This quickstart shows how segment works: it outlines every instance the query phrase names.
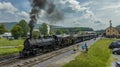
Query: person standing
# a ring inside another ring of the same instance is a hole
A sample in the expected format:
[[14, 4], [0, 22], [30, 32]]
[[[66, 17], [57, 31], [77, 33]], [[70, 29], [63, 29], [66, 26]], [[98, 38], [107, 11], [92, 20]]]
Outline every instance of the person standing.
[[85, 44], [85, 48], [86, 52], [88, 51], [88, 47], [86, 42]]
[[84, 52], [85, 47], [84, 43], [83, 45], [82, 43], [82, 49]]

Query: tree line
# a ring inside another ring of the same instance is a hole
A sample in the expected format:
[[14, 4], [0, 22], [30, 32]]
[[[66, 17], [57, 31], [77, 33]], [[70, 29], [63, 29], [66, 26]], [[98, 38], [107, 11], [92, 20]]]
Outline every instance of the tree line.
[[[37, 38], [41, 35], [45, 36], [54, 35], [69, 34], [75, 34], [80, 32], [81, 31], [93, 31], [93, 29], [91, 28], [84, 27], [80, 27], [66, 28], [65, 27], [55, 28], [51, 25], [49, 25], [50, 27], [49, 35], [48, 33], [47, 24], [46, 23], [42, 23], [39, 27], [39, 29], [38, 30], [34, 30], [33, 33], [33, 38]], [[28, 37], [28, 34], [30, 29], [27, 22], [25, 20], [21, 20], [15, 25], [14, 25], [10, 32], [12, 33], [12, 36], [16, 39], [20, 38], [20, 37], [24, 38]], [[6, 32], [7, 32], [7, 31], [4, 24], [0, 24], [0, 34], [2, 34]]]
[[[12, 36], [16, 39], [20, 38], [21, 36], [22, 38], [27, 38], [30, 30], [28, 23], [24, 20], [19, 21], [16, 25], [13, 26], [13, 28], [9, 32], [11, 32]], [[46, 23], [44, 23], [39, 27], [39, 29], [38, 29], [39, 31], [33, 31], [33, 38], [37, 38], [39, 35], [44, 35], [47, 36], [49, 34], [47, 33], [47, 24]], [[0, 24], [0, 35], [5, 33], [5, 32], [8, 32], [4, 24]], [[52, 32], [50, 31], [50, 32]], [[51, 34], [51, 33], [50, 34]]]

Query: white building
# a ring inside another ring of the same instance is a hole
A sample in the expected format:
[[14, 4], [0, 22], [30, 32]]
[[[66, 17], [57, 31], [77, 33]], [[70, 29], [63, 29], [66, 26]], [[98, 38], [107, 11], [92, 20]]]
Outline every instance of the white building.
[[15, 39], [11, 36], [13, 35], [9, 32], [6, 32], [0, 36], [3, 38], [12, 39]]

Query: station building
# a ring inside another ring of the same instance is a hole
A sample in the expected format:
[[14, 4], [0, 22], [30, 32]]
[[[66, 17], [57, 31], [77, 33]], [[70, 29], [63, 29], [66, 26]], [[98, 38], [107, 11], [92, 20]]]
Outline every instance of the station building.
[[120, 31], [115, 27], [111, 26], [107, 28], [106, 28], [105, 32], [105, 36], [111, 38], [111, 37], [114, 38], [114, 37], [118, 38], [120, 35]]

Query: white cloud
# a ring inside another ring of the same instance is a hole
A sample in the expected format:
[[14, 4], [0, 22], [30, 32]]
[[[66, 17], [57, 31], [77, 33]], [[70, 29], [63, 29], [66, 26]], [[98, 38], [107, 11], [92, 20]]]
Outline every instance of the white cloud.
[[[20, 11], [19, 9], [15, 8], [13, 4], [10, 2], [0, 2], [0, 22], [6, 21], [4, 22], [14, 21], [18, 22], [19, 20], [24, 19], [27, 21], [29, 21], [29, 13], [28, 13], [24, 11]], [[14, 19], [13, 20], [13, 18], [14, 18]]]
[[28, 19], [29, 18], [29, 14], [27, 12], [23, 11], [22, 11], [17, 14], [20, 16]]
[[93, 28], [95, 24], [94, 25], [94, 21], [96, 21], [101, 20], [97, 18], [94, 13], [90, 8], [89, 5], [90, 5], [94, 2], [91, 1], [83, 3], [78, 1], [79, 0], [55, 0], [57, 2], [55, 2], [57, 5], [59, 10], [60, 9], [64, 10], [64, 14], [66, 18], [62, 21], [61, 22], [57, 22], [57, 24], [68, 27], [72, 26], [73, 27], [78, 26], [78, 27], [82, 26], [83, 28], [83, 26], [88, 27], [92, 27]]
[[[55, 0], [57, 4], [57, 6], [60, 2], [61, 5], [59, 5], [60, 7], [58, 9], [62, 8], [62, 10], [64, 10], [65, 15], [69, 17], [67, 18], [76, 17], [76, 18], [79, 17], [83, 16], [86, 18], [92, 16], [94, 16], [94, 14], [90, 8], [85, 6], [88, 6], [86, 5], [92, 4], [92, 1], [86, 2], [87, 3], [82, 3], [77, 0]], [[85, 16], [85, 15], [86, 15], [87, 16]]]
[[84, 7], [81, 6], [79, 1], [75, 0], [68, 0], [68, 1], [71, 5], [70, 6], [74, 9], [72, 10], [82, 11], [87, 9], [88, 8]]
[[74, 10], [79, 11], [83, 11], [87, 9], [86, 7], [81, 6], [79, 1], [75, 0], [66, 0], [62, 1], [63, 4], [67, 3], [67, 2], [71, 4], [67, 6], [69, 6]]
[[91, 5], [93, 2], [92, 1], [86, 2], [81, 5], [85, 7], [86, 6], [87, 6]]
[[[80, 0], [54, 0], [56, 5], [56, 9], [57, 8], [62, 11], [63, 11], [63, 12], [65, 16], [64, 20], [61, 21], [61, 24], [59, 21], [58, 23], [56, 22], [58, 25], [67, 26], [82, 26], [91, 27], [95, 29], [103, 29], [107, 28], [108, 25], [109, 27], [109, 21], [111, 18], [113, 25], [114, 26], [115, 26], [119, 24], [120, 24], [120, 13], [119, 15], [120, 9], [120, 0], [90, 0], [83, 2]], [[7, 2], [0, 2], [0, 17], [1, 15], [0, 19], [3, 18], [3, 19], [5, 18], [9, 18], [11, 19], [7, 19], [8, 21], [12, 19], [10, 18], [12, 17], [13, 22], [16, 18], [16, 22], [17, 21], [22, 18], [22, 19], [26, 19], [29, 20], [29, 13], [24, 11], [25, 10], [18, 9], [14, 7], [15, 6], [11, 4], [13, 3]], [[40, 23], [41, 21], [44, 22], [46, 21], [40, 20], [41, 19], [47, 20], [48, 19], [44, 19], [45, 15], [46, 13], [43, 11], [41, 11], [41, 14], [39, 19]], [[29, 9], [26, 9], [29, 11], [30, 6], [28, 7], [29, 1], [27, 5], [26, 1], [24, 4], [26, 4], [25, 6], [26, 6], [25, 8], [29, 8]], [[93, 23], [96, 21], [100, 21], [102, 23]], [[7, 14], [9, 13], [10, 15]], [[22, 5], [21, 7], [23, 7]], [[3, 12], [4, 10], [4, 14]], [[16, 17], [17, 15], [17, 19]], [[13, 19], [14, 17], [15, 19]]]
[[10, 2], [0, 2], [0, 10], [2, 10], [9, 13], [13, 14], [17, 11], [19, 10], [13, 6]]
[[108, 27], [109, 25], [109, 20], [112, 20], [113, 26], [119, 25], [120, 23], [118, 22], [120, 22], [119, 18], [120, 16], [119, 11], [120, 13], [120, 0], [90, 0], [92, 1], [90, 5], [89, 3], [86, 7], [89, 7], [90, 9], [93, 13], [95, 17], [94, 18], [98, 19], [95, 21], [99, 20], [102, 21], [102, 24], [97, 24], [99, 25], [94, 24], [94, 28], [97, 29], [104, 29]]
[[116, 9], [120, 8], [120, 2], [118, 3], [112, 3], [111, 5], [111, 3], [107, 5], [104, 5], [103, 8], [99, 9], [102, 10], [112, 9]]

